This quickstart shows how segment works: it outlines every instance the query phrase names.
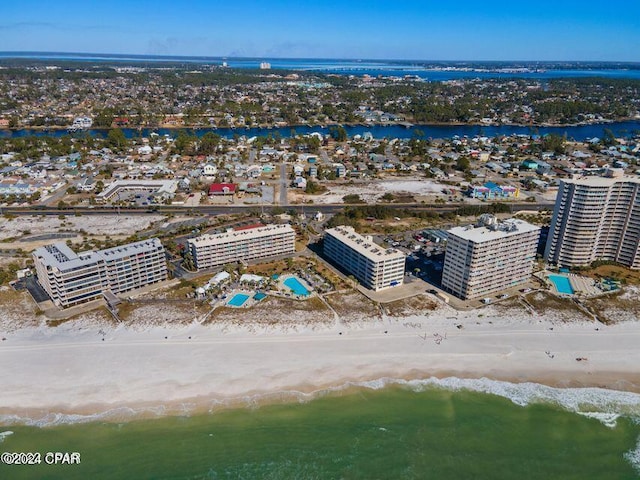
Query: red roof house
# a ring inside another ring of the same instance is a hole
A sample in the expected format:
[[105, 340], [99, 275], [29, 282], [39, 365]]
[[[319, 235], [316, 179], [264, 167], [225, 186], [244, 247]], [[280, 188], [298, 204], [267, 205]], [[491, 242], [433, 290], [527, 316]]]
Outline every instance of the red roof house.
[[209, 191], [209, 195], [233, 195], [236, 191], [236, 184], [228, 183], [215, 183], [210, 185]]

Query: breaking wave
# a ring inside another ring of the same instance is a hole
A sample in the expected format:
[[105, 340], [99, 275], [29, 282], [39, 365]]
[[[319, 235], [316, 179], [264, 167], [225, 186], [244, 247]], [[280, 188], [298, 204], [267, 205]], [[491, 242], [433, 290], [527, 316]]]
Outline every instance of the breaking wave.
[[[347, 382], [340, 385], [307, 392], [292, 390], [252, 395], [231, 399], [212, 399], [208, 402], [206, 410], [213, 413], [221, 409], [236, 407], [252, 408], [271, 403], [292, 402], [306, 403], [314, 399], [357, 390], [379, 390], [389, 387], [401, 388], [416, 392], [438, 389], [450, 391], [467, 391], [500, 396], [520, 406], [544, 403], [556, 405], [568, 411], [597, 420], [609, 428], [615, 428], [619, 418], [626, 417], [640, 425], [640, 394], [636, 393], [598, 388], [557, 388], [535, 383], [513, 383], [482, 378], [478, 379], [464, 379], [453, 377], [441, 378], [432, 377], [427, 379], [410, 380], [387, 378], [358, 382]], [[138, 408], [120, 407], [92, 414], [79, 414], [55, 412], [44, 412], [38, 415], [24, 416], [13, 414], [0, 414], [0, 425], [22, 425], [42, 427], [104, 421], [128, 421], [140, 418], [156, 418], [173, 415], [194, 415], [199, 409], [195, 403], [183, 403], [172, 407], [162, 405]], [[640, 437], [635, 448], [625, 453], [624, 458], [640, 473]], [[0, 432], [0, 442], [14, 432]]]
[[[636, 393], [598, 388], [558, 388], [530, 382], [514, 383], [483, 378], [477, 379], [463, 379], [455, 377], [408, 380], [385, 377], [368, 381], [350, 382], [309, 392], [290, 390], [252, 395], [228, 399], [211, 399], [207, 409], [212, 412], [224, 407], [258, 407], [265, 404], [291, 401], [298, 402], [307, 402], [317, 398], [358, 389], [379, 390], [389, 387], [398, 387], [417, 392], [422, 392], [433, 388], [454, 391], [468, 391], [496, 395], [507, 399], [519, 406], [525, 406], [536, 403], [547, 403], [559, 406], [566, 410], [599, 420], [608, 427], [615, 427], [617, 419], [623, 416], [631, 418], [640, 424], [640, 394]], [[126, 419], [137, 417], [160, 417], [170, 415], [190, 415], [198, 409], [196, 403], [183, 403], [177, 406], [120, 407], [91, 414], [44, 412], [39, 415], [25, 416], [14, 414], [0, 414], [0, 425], [18, 424], [43, 427], [67, 424]]]

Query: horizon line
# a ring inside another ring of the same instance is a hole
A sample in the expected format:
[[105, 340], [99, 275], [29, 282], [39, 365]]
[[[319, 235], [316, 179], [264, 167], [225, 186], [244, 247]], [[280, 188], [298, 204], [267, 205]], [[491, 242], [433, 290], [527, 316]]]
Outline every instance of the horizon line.
[[80, 57], [86, 56], [103, 57], [131, 57], [141, 59], [149, 58], [156, 59], [167, 59], [178, 60], [182, 59], [215, 60], [263, 60], [267, 59], [288, 60], [324, 60], [358, 62], [398, 62], [409, 63], [413, 62], [432, 63], [532, 63], [555, 64], [562, 63], [581, 64], [629, 64], [640, 65], [640, 61], [614, 60], [526, 60], [468, 60], [457, 60], [453, 59], [445, 60], [419, 59], [344, 57], [292, 57], [270, 56], [242, 56], [220, 55], [205, 56], [201, 55], [179, 55], [157, 54], [119, 53], [69, 52], [59, 51], [7, 50], [9, 51], [0, 51], [0, 57], [7, 58], [25, 58], [24, 55], [41, 55], [51, 57], [55, 59], [55, 55], [66, 55]]

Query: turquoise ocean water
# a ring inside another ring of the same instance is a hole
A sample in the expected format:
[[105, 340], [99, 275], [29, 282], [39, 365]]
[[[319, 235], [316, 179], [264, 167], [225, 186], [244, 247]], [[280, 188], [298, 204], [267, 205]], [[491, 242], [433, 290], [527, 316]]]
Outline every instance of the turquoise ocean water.
[[4, 425], [0, 431], [12, 431], [0, 445], [0, 451], [80, 452], [81, 465], [61, 465], [16, 466], [0, 465], [1, 479], [452, 479], [629, 479], [640, 478], [638, 454], [640, 395], [594, 389], [564, 390], [535, 385], [449, 379], [443, 382], [408, 382], [352, 387], [305, 401], [230, 409], [190, 416], [138, 420], [63, 424], [44, 426]]

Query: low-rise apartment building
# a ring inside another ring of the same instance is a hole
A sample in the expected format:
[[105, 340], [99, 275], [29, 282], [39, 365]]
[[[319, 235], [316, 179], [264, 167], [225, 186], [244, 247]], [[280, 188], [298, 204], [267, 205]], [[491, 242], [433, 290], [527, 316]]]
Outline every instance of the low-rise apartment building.
[[400, 251], [392, 248], [385, 248], [374, 243], [372, 237], [359, 235], [351, 226], [341, 226], [326, 230], [324, 240], [324, 253], [330, 260], [347, 272], [351, 274], [366, 288], [376, 291], [403, 284], [406, 255]]
[[611, 171], [608, 177], [597, 177], [593, 176], [561, 181], [555, 206], [545, 252], [545, 259], [549, 262], [563, 267], [586, 266], [597, 260], [613, 261], [635, 269], [640, 269], [640, 177], [624, 177], [621, 172]]
[[220, 234], [204, 235], [188, 240], [188, 247], [197, 269], [204, 269], [241, 261], [248, 261], [295, 253], [295, 230], [288, 224], [274, 225], [276, 224], [241, 230], [231, 230]]
[[36, 249], [33, 253], [33, 257], [38, 281], [56, 305], [66, 307], [100, 298], [105, 293], [119, 294], [165, 280], [167, 276], [164, 247], [158, 239], [154, 238], [104, 250], [75, 253], [66, 244], [61, 242]]
[[448, 231], [448, 240], [443, 269], [442, 288], [463, 299], [475, 299], [484, 297], [521, 284], [529, 279], [533, 268], [541, 228], [515, 218], [500, 222], [493, 215], [482, 215], [476, 225], [456, 227]]

